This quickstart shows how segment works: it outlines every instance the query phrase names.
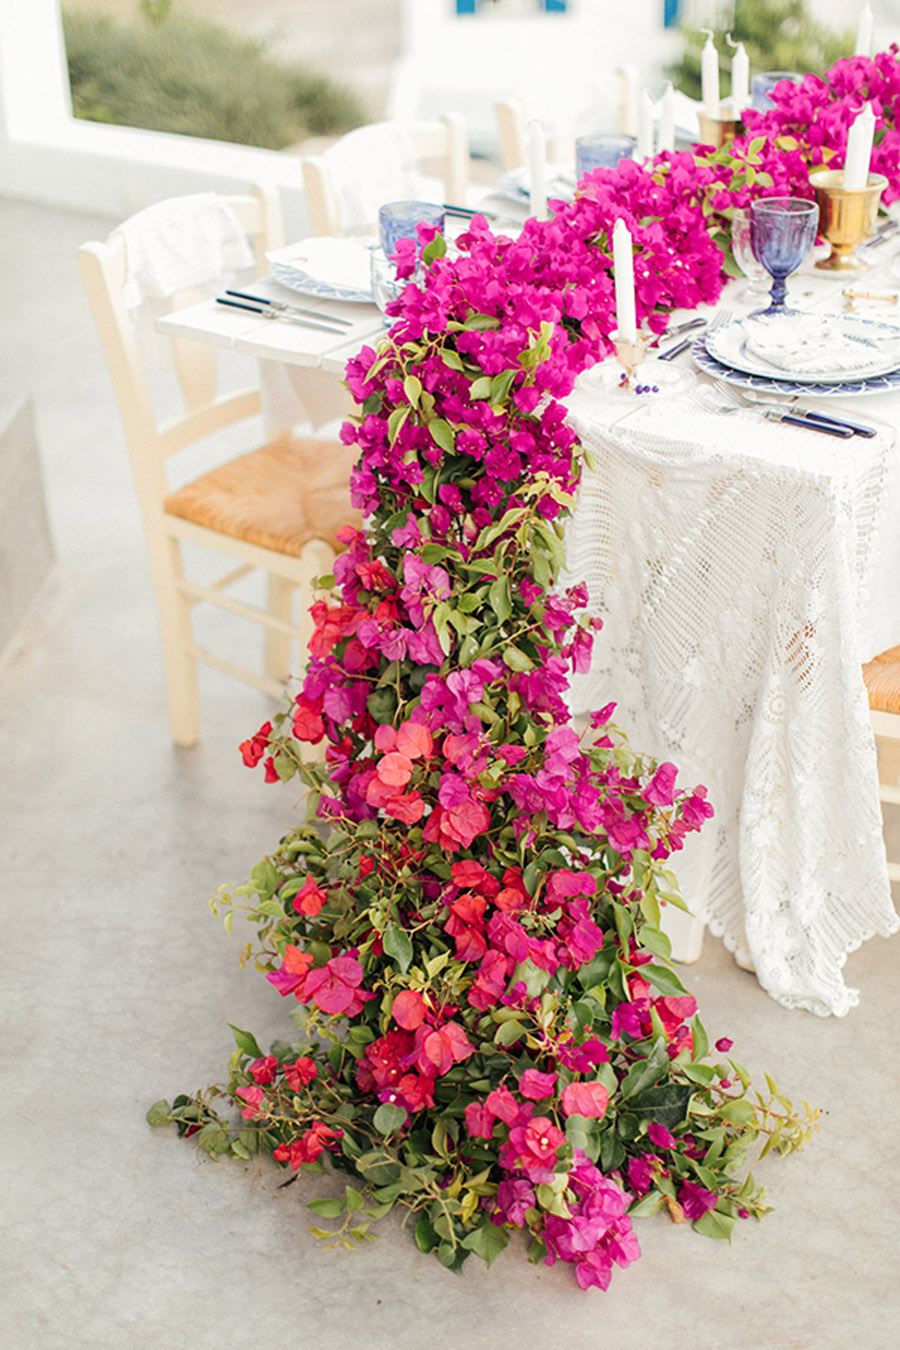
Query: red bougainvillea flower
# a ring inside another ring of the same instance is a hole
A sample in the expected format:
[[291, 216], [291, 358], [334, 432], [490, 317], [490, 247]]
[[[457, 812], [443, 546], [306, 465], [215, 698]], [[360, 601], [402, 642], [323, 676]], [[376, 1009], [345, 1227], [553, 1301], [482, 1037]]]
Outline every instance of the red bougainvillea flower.
[[331, 1128], [323, 1122], [318, 1121], [300, 1137], [290, 1144], [280, 1145], [273, 1150], [273, 1158], [277, 1161], [287, 1161], [292, 1171], [297, 1171], [304, 1164], [315, 1162], [327, 1148], [331, 1148], [343, 1135], [343, 1130]]
[[420, 992], [412, 990], [403, 990], [395, 998], [391, 1010], [393, 1018], [401, 1028], [410, 1031], [415, 1031], [421, 1026], [425, 1019], [426, 1013], [426, 1006], [423, 996]]
[[434, 1079], [418, 1073], [410, 1073], [402, 1076], [393, 1088], [384, 1089], [379, 1094], [380, 1100], [394, 1104], [401, 1105], [411, 1114], [435, 1106], [433, 1093]]
[[565, 1087], [561, 1099], [563, 1112], [566, 1116], [579, 1115], [602, 1120], [606, 1114], [609, 1098], [608, 1090], [600, 1082], [573, 1082]]
[[261, 1087], [256, 1086], [252, 1087], [238, 1087], [236, 1095], [247, 1104], [241, 1112], [243, 1119], [252, 1120], [264, 1118], [265, 1113], [261, 1108], [265, 1098]]
[[297, 1092], [310, 1083], [318, 1076], [318, 1068], [313, 1058], [302, 1056], [292, 1063], [284, 1066], [284, 1078], [291, 1090]]
[[364, 1003], [376, 995], [361, 990], [364, 969], [356, 957], [344, 955], [333, 958], [320, 967], [310, 971], [306, 978], [304, 1002], [312, 1001], [321, 1011], [333, 1016], [355, 1016], [361, 1009]]
[[247, 767], [256, 767], [264, 755], [269, 743], [269, 739], [273, 728], [271, 722], [267, 720], [251, 738], [242, 742], [239, 747], [244, 763]]
[[496, 1116], [484, 1103], [476, 1102], [471, 1102], [466, 1105], [464, 1115], [467, 1132], [470, 1137], [486, 1139], [492, 1138]]
[[558, 1076], [556, 1073], [546, 1073], [533, 1069], [526, 1069], [519, 1079], [519, 1089], [523, 1096], [529, 1099], [537, 1101], [553, 1095]]
[[733, 1040], [726, 1037], [723, 1037], [716, 1040], [715, 1045], [716, 1050], [722, 1053], [727, 1053], [733, 1048]]
[[296, 893], [293, 899], [293, 907], [296, 912], [310, 917], [314, 917], [319, 914], [327, 901], [327, 892], [320, 888], [312, 878], [307, 878], [300, 890]]
[[418, 1064], [421, 1071], [432, 1076], [444, 1076], [456, 1063], [465, 1061], [475, 1052], [463, 1027], [459, 1023], [449, 1022], [443, 1026], [427, 1033], [422, 1041], [418, 1057]]
[[500, 889], [500, 883], [480, 863], [473, 859], [468, 859], [455, 862], [451, 865], [451, 876], [454, 884], [462, 889], [474, 891], [490, 899], [496, 896]]
[[248, 1066], [248, 1070], [257, 1085], [264, 1086], [271, 1084], [275, 1081], [278, 1065], [278, 1060], [274, 1055], [253, 1060]]
[[376, 766], [376, 776], [380, 783], [395, 791], [403, 789], [410, 780], [413, 770], [413, 761], [407, 756], [396, 750], [383, 756]]
[[325, 726], [322, 714], [321, 700], [317, 701], [300, 694], [296, 697], [293, 718], [293, 733], [298, 740], [315, 744], [320, 742], [325, 736]]
[[294, 993], [299, 1001], [304, 1001], [304, 987], [307, 974], [314, 960], [311, 954], [303, 951], [298, 947], [289, 944], [285, 949], [281, 967], [276, 970], [268, 972], [266, 977], [283, 997]]

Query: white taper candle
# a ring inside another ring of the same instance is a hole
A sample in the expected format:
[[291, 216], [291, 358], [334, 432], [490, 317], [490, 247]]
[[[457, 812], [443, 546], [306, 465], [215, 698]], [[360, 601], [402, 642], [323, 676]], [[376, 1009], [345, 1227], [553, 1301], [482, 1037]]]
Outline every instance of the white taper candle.
[[873, 34], [873, 13], [870, 5], [865, 3], [860, 12], [856, 36], [854, 54], [869, 57], [871, 54]]
[[674, 151], [675, 131], [675, 117], [674, 90], [671, 82], [667, 82], [660, 103], [660, 115], [658, 139], [658, 151]]
[[613, 253], [616, 306], [617, 336], [624, 341], [634, 341], [637, 334], [636, 324], [632, 236], [623, 220], [619, 219], [615, 224], [613, 232]]
[[706, 116], [718, 119], [720, 112], [719, 69], [718, 54], [710, 32], [703, 49], [701, 61], [701, 77], [703, 110]]
[[734, 53], [732, 64], [732, 83], [731, 81], [733, 111], [735, 118], [739, 118], [750, 101], [750, 81], [749, 60], [743, 43], [738, 43]]
[[843, 178], [843, 185], [846, 190], [857, 191], [865, 187], [867, 183], [875, 129], [875, 118], [870, 104], [867, 102], [852, 124], [849, 130]]
[[654, 148], [654, 103], [645, 89], [641, 94], [639, 110], [638, 134], [636, 151], [638, 158], [647, 158], [652, 157]]
[[529, 122], [526, 133], [529, 182], [530, 209], [531, 215], [539, 219], [548, 219], [548, 178], [546, 144], [546, 134], [541, 122], [535, 119]]
[[638, 110], [640, 83], [638, 70], [634, 65], [626, 64], [618, 69], [619, 95], [618, 120], [618, 130], [625, 135], [636, 135], [638, 128]]

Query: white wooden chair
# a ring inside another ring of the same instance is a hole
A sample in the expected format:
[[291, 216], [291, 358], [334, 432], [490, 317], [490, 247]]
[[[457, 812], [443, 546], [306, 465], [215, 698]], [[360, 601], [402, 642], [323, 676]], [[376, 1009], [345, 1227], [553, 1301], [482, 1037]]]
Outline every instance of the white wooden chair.
[[512, 95], [506, 98], [496, 101], [495, 106], [498, 127], [501, 168], [506, 172], [511, 172], [525, 164], [526, 156], [525, 131], [528, 119], [526, 102], [522, 96]]
[[[874, 733], [877, 739], [900, 744], [900, 645], [884, 652], [863, 667]], [[880, 775], [880, 798], [883, 803], [900, 807], [900, 781], [885, 781], [886, 774], [882, 771]], [[891, 881], [900, 882], [900, 859], [889, 863], [888, 870]]]
[[[350, 455], [336, 442], [285, 435], [200, 476], [175, 492], [167, 490], [166, 459], [216, 432], [261, 412], [258, 389], [216, 397], [216, 353], [202, 344], [183, 340], [172, 341], [175, 369], [184, 404], [184, 414], [162, 426], [156, 420], [134, 319], [122, 295], [129, 275], [125, 244], [114, 235], [109, 242], [88, 242], [79, 249], [79, 265], [112, 380], [131, 460], [148, 547], [161, 630], [171, 730], [174, 743], [188, 747], [199, 740], [198, 660], [273, 695], [283, 695], [283, 682], [292, 672], [292, 645], [299, 641], [305, 659], [313, 578], [331, 572], [336, 533], [342, 524], [360, 521], [349, 505]], [[249, 670], [196, 644], [192, 634], [191, 610], [202, 601], [262, 625], [266, 633], [265, 674]], [[281, 243], [277, 197], [258, 188], [250, 195], [226, 198], [254, 246], [259, 271], [265, 271], [265, 252]], [[204, 546], [233, 560], [234, 565], [211, 584], [197, 584], [186, 577], [182, 553], [184, 543]], [[267, 610], [227, 594], [230, 586], [257, 569], [267, 577]], [[172, 309], [189, 302], [197, 293], [182, 291], [169, 299]], [[295, 591], [300, 591], [300, 617], [293, 620]]]
[[[529, 120], [536, 115], [523, 95], [515, 94], [495, 102], [495, 109], [499, 140], [501, 167], [505, 173], [513, 171], [526, 164], [526, 133]], [[570, 132], [548, 130], [547, 147], [548, 160], [555, 164], [574, 163], [574, 135]], [[546, 119], [540, 119], [545, 121], [545, 129], [549, 125]]]
[[345, 233], [367, 233], [375, 227], [379, 206], [389, 201], [421, 198], [422, 166], [437, 165], [439, 181], [432, 186], [432, 193], [450, 204], [465, 204], [469, 169], [468, 135], [463, 117], [449, 113], [437, 121], [376, 123], [353, 130], [318, 156], [308, 157], [301, 162], [312, 231], [317, 235], [333, 236]]

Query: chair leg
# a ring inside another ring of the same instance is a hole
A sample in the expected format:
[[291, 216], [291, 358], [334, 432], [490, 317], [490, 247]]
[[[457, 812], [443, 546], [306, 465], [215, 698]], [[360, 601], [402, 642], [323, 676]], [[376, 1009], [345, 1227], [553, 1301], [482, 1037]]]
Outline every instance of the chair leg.
[[[269, 677], [279, 681], [286, 681], [294, 672], [292, 668], [292, 639], [288, 634], [272, 629], [267, 629], [265, 640], [265, 668]], [[270, 615], [287, 623], [293, 622], [294, 585], [288, 579], [269, 573], [267, 579], [267, 610]]]
[[171, 733], [175, 744], [184, 747], [194, 746], [200, 738], [199, 696], [196, 658], [191, 654], [192, 635], [189, 603], [177, 588], [184, 575], [179, 541], [166, 536], [153, 551], [152, 562], [161, 633]]

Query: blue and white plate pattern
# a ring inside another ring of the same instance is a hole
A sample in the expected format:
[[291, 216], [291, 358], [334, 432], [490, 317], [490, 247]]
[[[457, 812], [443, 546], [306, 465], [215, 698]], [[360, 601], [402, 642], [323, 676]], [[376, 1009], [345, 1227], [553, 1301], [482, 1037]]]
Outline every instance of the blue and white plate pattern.
[[888, 374], [857, 380], [815, 383], [755, 375], [734, 369], [717, 360], [708, 353], [705, 336], [701, 336], [694, 343], [691, 350], [694, 362], [703, 372], [715, 379], [749, 390], [783, 396], [820, 397], [844, 397], [869, 395], [900, 390], [900, 368]]
[[369, 239], [337, 239], [314, 237], [266, 254], [276, 281], [293, 291], [319, 299], [368, 304], [374, 303], [370, 274], [370, 253], [373, 242]]

